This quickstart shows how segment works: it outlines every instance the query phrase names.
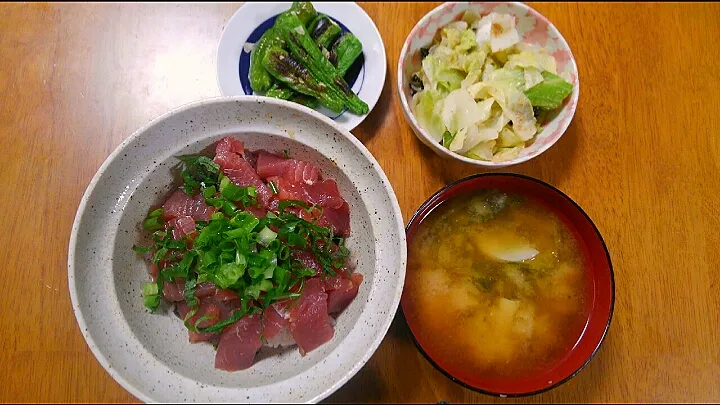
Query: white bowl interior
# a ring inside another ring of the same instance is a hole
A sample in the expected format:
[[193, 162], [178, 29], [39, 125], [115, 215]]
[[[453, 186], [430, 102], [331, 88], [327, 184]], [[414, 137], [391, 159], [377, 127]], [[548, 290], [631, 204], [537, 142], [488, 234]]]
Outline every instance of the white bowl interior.
[[[89, 345], [105, 368], [126, 388], [144, 401], [317, 401], [335, 390], [365, 363], [382, 339], [394, 315], [404, 279], [405, 247], [403, 224], [395, 196], [380, 168], [359, 142], [318, 114], [292, 104], [256, 97], [242, 97], [197, 103], [160, 118], [122, 144], [101, 168], [83, 198], [73, 230], [69, 258], [71, 295], [78, 320]], [[189, 344], [185, 327], [166, 304], [158, 314], [149, 314], [142, 305], [141, 285], [148, 280], [145, 264], [130, 248], [144, 239], [139, 225], [152, 204], [161, 203], [178, 181], [175, 156], [200, 152], [224, 135], [232, 135], [244, 141], [248, 150], [264, 149], [277, 152], [288, 150], [293, 157], [310, 160], [320, 167], [324, 176], [335, 178], [342, 194], [351, 206], [351, 235], [346, 242], [364, 279], [357, 298], [338, 318], [334, 339], [302, 358], [296, 348], [281, 350], [261, 349], [252, 368], [232, 374], [214, 369], [214, 351], [210, 343]]]
[[[562, 135], [570, 124], [577, 106], [579, 95], [579, 82], [577, 66], [568, 44], [557, 29], [542, 15], [527, 5], [517, 2], [502, 3], [488, 2], [447, 2], [437, 7], [424, 16], [416, 25], [406, 39], [398, 61], [398, 91], [404, 113], [414, 132], [421, 141], [439, 155], [445, 158], [455, 159], [479, 166], [499, 168], [524, 162], [540, 154], [552, 146]], [[515, 15], [517, 29], [524, 42], [544, 47], [554, 56], [557, 62], [558, 74], [565, 77], [573, 86], [573, 91], [563, 104], [562, 108], [544, 127], [532, 144], [523, 149], [517, 158], [503, 162], [490, 162], [471, 159], [450, 151], [433, 141], [427, 132], [418, 124], [410, 107], [412, 98], [408, 84], [413, 73], [417, 72], [421, 66], [420, 48], [431, 45], [435, 33], [445, 25], [460, 18], [464, 12], [469, 9], [476, 11], [483, 15], [493, 12]]]

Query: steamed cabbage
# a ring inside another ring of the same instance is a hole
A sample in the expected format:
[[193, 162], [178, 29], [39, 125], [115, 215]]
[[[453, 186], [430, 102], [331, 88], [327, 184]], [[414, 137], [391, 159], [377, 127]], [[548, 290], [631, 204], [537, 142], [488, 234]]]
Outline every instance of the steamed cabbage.
[[482, 16], [466, 12], [460, 21], [453, 22], [441, 28], [439, 37], [428, 50], [414, 80], [423, 82], [422, 89], [413, 95], [411, 107], [418, 122], [430, 135], [432, 139], [451, 151], [470, 158], [491, 161], [501, 161], [516, 158], [525, 146], [532, 142], [540, 129], [538, 118], [540, 114], [558, 108], [572, 92], [573, 86], [558, 75], [555, 59], [544, 50], [524, 43], [515, 26], [515, 18], [510, 15], [492, 13]]

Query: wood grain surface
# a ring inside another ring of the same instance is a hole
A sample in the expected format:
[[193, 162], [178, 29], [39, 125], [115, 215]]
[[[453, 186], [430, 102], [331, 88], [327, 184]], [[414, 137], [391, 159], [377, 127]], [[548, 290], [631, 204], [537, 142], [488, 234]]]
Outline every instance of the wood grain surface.
[[[614, 263], [617, 299], [614, 319], [605, 343], [590, 365], [565, 385], [543, 394], [522, 399], [501, 399], [479, 394], [458, 386], [432, 367], [415, 348], [399, 314], [383, 343], [361, 372], [328, 399], [332, 402], [618, 402], [720, 402], [720, 306], [718, 252], [720, 244], [720, 66], [720, 4], [536, 3], [532, 6], [549, 18], [565, 36], [576, 58], [580, 73], [581, 95], [576, 117], [561, 140], [543, 155], [505, 171], [527, 174], [555, 185], [583, 207], [602, 232]], [[0, 387], [0, 401], [40, 402], [138, 402], [106, 373], [88, 349], [73, 316], [67, 284], [67, 251], [73, 218], [86, 186], [107, 155], [135, 130], [169, 109], [217, 94], [215, 52], [223, 27], [240, 4], [85, 4], [5, 3], [0, 5], [0, 149], [4, 155], [0, 160], [0, 275], [4, 281], [0, 301], [0, 361], [6, 372]], [[396, 65], [403, 41], [415, 23], [438, 3], [380, 3], [361, 4], [380, 29], [387, 51], [388, 74], [381, 99], [370, 116], [353, 132], [377, 158], [393, 185], [406, 221], [424, 200], [443, 185], [480, 170], [441, 159], [416, 139], [404, 118], [397, 98]]]

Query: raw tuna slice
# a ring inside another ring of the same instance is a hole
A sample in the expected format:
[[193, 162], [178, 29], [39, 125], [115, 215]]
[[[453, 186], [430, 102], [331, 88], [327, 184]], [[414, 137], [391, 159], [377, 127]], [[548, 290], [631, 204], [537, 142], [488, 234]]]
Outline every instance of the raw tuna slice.
[[299, 250], [291, 251], [291, 257], [297, 260], [301, 263], [306, 267], [311, 269], [315, 271], [315, 276], [321, 273], [323, 269], [322, 266], [313, 253], [311, 252]]
[[257, 168], [257, 164], [258, 152], [248, 151], [250, 150], [245, 150], [244, 154], [245, 160], [246, 160], [250, 163], [252, 167], [256, 169]]
[[[193, 326], [201, 317], [209, 316], [212, 318], [200, 322], [197, 326], [201, 328], [211, 326], [220, 321], [221, 314], [220, 309], [213, 300], [201, 300], [198, 310], [194, 315], [189, 318], [188, 323]], [[188, 336], [191, 343], [201, 342], [210, 340], [217, 336], [217, 333], [203, 332], [196, 332], [188, 330]], [[176, 304], [180, 318], [183, 322], [190, 310], [185, 301]]]
[[246, 187], [255, 186], [257, 195], [258, 203], [263, 206], [267, 206], [273, 196], [273, 194], [269, 187], [263, 182], [248, 162], [243, 160], [234, 168], [223, 169], [224, 174], [235, 184], [241, 187]]
[[243, 157], [245, 156], [245, 150], [243, 142], [239, 140], [229, 136], [224, 138], [217, 142], [216, 147], [216, 154], [223, 153], [232, 153], [237, 154]]
[[292, 159], [287, 159], [265, 151], [259, 151], [257, 159], [257, 172], [260, 177], [264, 179], [271, 177], [281, 177], [287, 180], [310, 185], [314, 184], [320, 180], [320, 170], [313, 164], [309, 162]]
[[267, 340], [272, 340], [278, 333], [289, 325], [288, 320], [281, 316], [273, 306], [270, 306], [264, 310], [262, 322], [263, 324], [263, 337]]
[[278, 192], [277, 198], [280, 200], [299, 200], [314, 205], [318, 205], [322, 207], [339, 209], [346, 203], [340, 194], [335, 181], [330, 179], [320, 181], [311, 185], [285, 179], [287, 178], [275, 176], [267, 179], [276, 185]]
[[[220, 309], [221, 313], [221, 319], [224, 320], [232, 316], [234, 310], [242, 308], [241, 301], [239, 298], [227, 300], [218, 300], [218, 296], [216, 293], [215, 299], [217, 304]], [[217, 291], [223, 291], [222, 289]]]
[[202, 282], [204, 283], [197, 284], [195, 290], [195, 296], [200, 299], [212, 296], [216, 294], [217, 289], [214, 283], [210, 282]]
[[157, 264], [150, 262], [147, 265], [148, 269], [148, 273], [149, 273], [151, 277], [151, 281], [154, 282], [156, 281], [159, 273], [159, 269]]
[[262, 181], [251, 164], [244, 157], [244, 146], [240, 141], [230, 137], [226, 137], [219, 141], [216, 147], [216, 153], [214, 160], [220, 167], [224, 174], [235, 184], [241, 187], [255, 186], [258, 197], [258, 201], [262, 206], [266, 206], [273, 194], [269, 187]]
[[215, 300], [220, 301], [229, 301], [239, 299], [239, 297], [237, 293], [231, 290], [225, 289], [218, 289], [214, 292], [214, 296]]
[[172, 228], [172, 234], [174, 239], [178, 240], [196, 231], [196, 226], [195, 221], [192, 217], [188, 216], [181, 216], [170, 220], [167, 223], [167, 227], [168, 229]]
[[324, 279], [324, 285], [328, 295], [328, 313], [332, 314], [341, 312], [352, 302], [357, 295], [359, 287], [363, 279], [362, 275], [355, 273], [353, 273], [350, 279], [340, 276], [336, 277], [328, 277]]
[[348, 204], [344, 203], [340, 208], [336, 209], [325, 207], [323, 209], [322, 217], [318, 220], [318, 225], [326, 227], [332, 227], [334, 234], [345, 237], [349, 236], [350, 232], [350, 209]]
[[[263, 207], [257, 206], [252, 206], [244, 208], [246, 211], [252, 214], [258, 218], [263, 218], [265, 217], [267, 213], [267, 209]], [[272, 200], [271, 202], [270, 206], [271, 204], [272, 206]]]
[[346, 204], [340, 193], [335, 180], [331, 179], [326, 179], [312, 185], [307, 186], [307, 193], [312, 203], [327, 208], [339, 208], [344, 204]]
[[167, 199], [163, 205], [164, 212], [163, 217], [168, 221], [180, 217], [191, 217], [196, 221], [208, 221], [213, 213], [216, 211], [214, 207], [211, 207], [206, 204], [203, 196], [199, 194], [194, 197], [190, 197], [183, 191], [178, 189]]
[[231, 325], [226, 327], [221, 334], [217, 349], [215, 360], [215, 368], [227, 371], [236, 371], [246, 369], [252, 366], [254, 361], [255, 355], [262, 345], [260, 338], [262, 325], [258, 314], [250, 316], [246, 316]]
[[170, 302], [176, 302], [185, 300], [184, 293], [185, 279], [181, 278], [177, 278], [175, 282], [163, 282], [163, 295], [166, 300]]
[[217, 163], [223, 171], [230, 169], [236, 169], [241, 167], [245, 162], [251, 167], [244, 157], [244, 148], [240, 142], [230, 137], [226, 137], [217, 143], [216, 148], [216, 154], [214, 158], [215, 163]]
[[290, 332], [297, 343], [299, 347], [301, 355], [305, 355], [333, 338], [334, 332], [333, 328], [330, 323], [330, 319], [327, 308], [327, 295], [324, 290], [323, 282], [318, 278], [313, 278], [306, 281], [303, 293], [299, 299], [300, 300], [297, 304], [290, 312]]

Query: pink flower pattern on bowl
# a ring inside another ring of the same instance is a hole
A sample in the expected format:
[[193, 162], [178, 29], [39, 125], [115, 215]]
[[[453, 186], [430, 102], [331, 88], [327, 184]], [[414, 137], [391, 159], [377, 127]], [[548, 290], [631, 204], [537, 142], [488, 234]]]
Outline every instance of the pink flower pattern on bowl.
[[[398, 91], [404, 113], [414, 132], [421, 141], [442, 157], [455, 159], [479, 166], [499, 168], [524, 162], [540, 154], [551, 147], [561, 137], [568, 127], [575, 113], [579, 97], [579, 78], [576, 62], [566, 41], [549, 20], [527, 5], [517, 2], [448, 2], [439, 6], [424, 16], [411, 31], [404, 44], [398, 62]], [[532, 144], [523, 149], [515, 159], [501, 162], [490, 162], [471, 159], [452, 152], [433, 141], [424, 129], [419, 126], [410, 108], [411, 95], [408, 83], [412, 74], [418, 71], [421, 66], [420, 48], [430, 45], [438, 29], [451, 22], [459, 20], [467, 9], [472, 9], [484, 15], [494, 12], [513, 15], [516, 20], [516, 27], [524, 42], [546, 48], [556, 60], [558, 73], [573, 85], [573, 91], [563, 104], [559, 113], [550, 121], [544, 124], [543, 130], [537, 134]]]

